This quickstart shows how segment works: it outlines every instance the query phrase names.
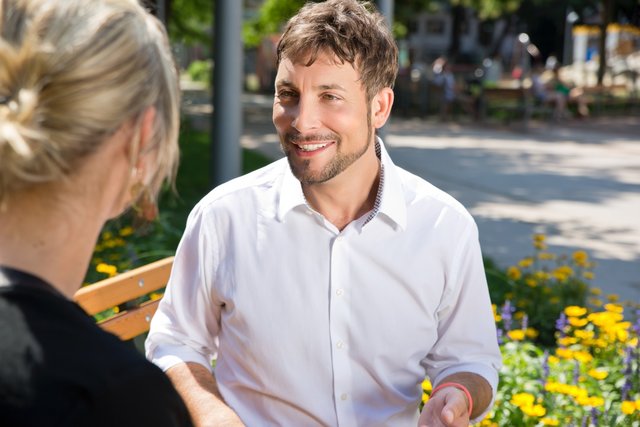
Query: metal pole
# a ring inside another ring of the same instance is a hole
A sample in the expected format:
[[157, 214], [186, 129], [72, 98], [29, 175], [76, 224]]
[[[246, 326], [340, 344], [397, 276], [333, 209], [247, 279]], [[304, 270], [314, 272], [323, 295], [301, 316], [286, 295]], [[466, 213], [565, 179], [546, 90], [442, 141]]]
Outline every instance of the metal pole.
[[388, 25], [391, 29], [393, 24], [394, 10], [394, 0], [377, 0], [377, 5], [380, 12], [386, 19]]
[[166, 26], [168, 27], [167, 19], [166, 0], [157, 0], [157, 6], [156, 15], [159, 20]]
[[240, 140], [242, 128], [242, 108], [243, 68], [242, 64], [243, 52], [241, 36], [242, 18], [242, 1], [222, 1], [215, 1], [214, 46], [213, 116], [210, 157], [210, 185], [214, 187], [240, 175], [241, 171], [241, 153]]

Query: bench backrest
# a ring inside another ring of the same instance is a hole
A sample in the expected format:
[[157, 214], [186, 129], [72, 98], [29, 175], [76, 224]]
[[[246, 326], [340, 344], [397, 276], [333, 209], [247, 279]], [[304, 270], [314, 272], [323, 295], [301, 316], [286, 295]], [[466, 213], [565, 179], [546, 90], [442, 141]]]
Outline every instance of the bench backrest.
[[131, 339], [148, 331], [150, 322], [160, 302], [159, 298], [138, 302], [142, 298], [165, 287], [168, 281], [173, 261], [173, 257], [166, 258], [84, 287], [78, 290], [74, 296], [75, 301], [89, 314], [93, 315], [115, 307], [121, 307], [120, 311], [100, 321], [99, 326], [125, 340]]

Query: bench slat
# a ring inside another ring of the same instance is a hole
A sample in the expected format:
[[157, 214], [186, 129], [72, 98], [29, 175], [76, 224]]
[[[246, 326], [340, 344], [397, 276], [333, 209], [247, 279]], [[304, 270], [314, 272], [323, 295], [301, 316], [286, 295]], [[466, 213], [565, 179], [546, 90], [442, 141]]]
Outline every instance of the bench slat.
[[158, 307], [160, 299], [143, 303], [139, 307], [128, 310], [122, 313], [98, 323], [103, 329], [116, 335], [122, 340], [128, 340], [149, 331], [150, 322]]
[[77, 291], [73, 299], [88, 313], [92, 315], [155, 291], [166, 286], [173, 262], [173, 256], [152, 263], [84, 287]]

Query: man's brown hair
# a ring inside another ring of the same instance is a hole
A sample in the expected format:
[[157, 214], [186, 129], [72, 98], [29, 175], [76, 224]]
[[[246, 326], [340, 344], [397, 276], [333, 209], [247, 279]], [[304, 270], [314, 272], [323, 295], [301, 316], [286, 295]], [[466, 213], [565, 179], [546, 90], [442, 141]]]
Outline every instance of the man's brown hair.
[[368, 101], [384, 87], [393, 87], [398, 69], [398, 53], [396, 44], [382, 15], [375, 11], [368, 2], [359, 2], [355, 0], [328, 0], [321, 3], [308, 3], [294, 16], [289, 20], [277, 48], [277, 59], [278, 65], [285, 57], [295, 63], [307, 60], [305, 65], [310, 66], [322, 52], [333, 53], [341, 63], [350, 63], [359, 73]]

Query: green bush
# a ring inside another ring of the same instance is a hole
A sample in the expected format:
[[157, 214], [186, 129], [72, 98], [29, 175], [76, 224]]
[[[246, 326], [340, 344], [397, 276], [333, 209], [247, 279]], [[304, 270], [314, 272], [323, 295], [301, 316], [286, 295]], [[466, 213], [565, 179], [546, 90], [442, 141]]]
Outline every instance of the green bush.
[[195, 60], [190, 63], [187, 69], [187, 74], [192, 81], [197, 82], [203, 83], [209, 87], [212, 81], [212, 76], [213, 64], [212, 60]]
[[490, 260], [485, 260], [485, 264], [492, 302], [502, 308], [508, 301], [517, 318], [527, 313], [529, 325], [539, 333], [534, 342], [544, 346], [553, 346], [555, 342], [555, 322], [565, 307], [574, 305], [585, 306], [591, 289], [589, 284], [594, 276], [593, 269], [595, 265], [585, 251], [576, 251], [571, 256], [554, 254], [548, 251], [544, 235], [538, 234], [533, 236], [533, 254], [522, 258], [517, 265], [511, 266], [504, 270], [499, 268]]

